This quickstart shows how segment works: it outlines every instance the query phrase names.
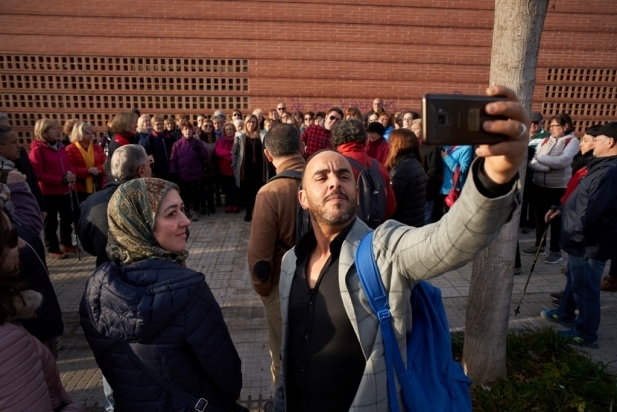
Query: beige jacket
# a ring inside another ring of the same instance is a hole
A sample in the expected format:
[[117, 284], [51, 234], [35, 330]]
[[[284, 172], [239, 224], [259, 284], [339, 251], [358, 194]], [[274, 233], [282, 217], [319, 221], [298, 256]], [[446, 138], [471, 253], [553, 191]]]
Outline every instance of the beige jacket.
[[[387, 221], [376, 229], [373, 242], [374, 251], [383, 282], [388, 292], [393, 324], [403, 359], [406, 363], [406, 336], [411, 330], [411, 309], [409, 301], [411, 289], [418, 280], [429, 279], [462, 266], [473, 259], [495, 239], [520, 202], [519, 181], [507, 195], [492, 199], [484, 197], [477, 189], [476, 182], [479, 164], [477, 159], [472, 165], [473, 178], [467, 179], [458, 202], [439, 222], [419, 228], [408, 227], [395, 221]], [[362, 289], [354, 263], [354, 255], [359, 242], [370, 230], [364, 223], [357, 219], [342, 245], [339, 260], [339, 284], [345, 309], [366, 357], [366, 367], [350, 411], [359, 412], [388, 412], [388, 391], [382, 337], [378, 322]], [[282, 373], [275, 396], [275, 411], [285, 411], [285, 381], [287, 352], [286, 347], [289, 330], [288, 319], [289, 298], [296, 267], [296, 257], [292, 248], [284, 257], [279, 285], [283, 326], [282, 345]]]

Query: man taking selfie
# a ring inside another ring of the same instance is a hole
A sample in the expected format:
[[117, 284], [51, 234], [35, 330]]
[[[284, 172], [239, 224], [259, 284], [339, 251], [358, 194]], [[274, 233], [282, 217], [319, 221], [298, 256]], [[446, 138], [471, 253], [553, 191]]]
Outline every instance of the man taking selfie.
[[[372, 412], [389, 410], [388, 390], [382, 340], [378, 322], [363, 291], [354, 262], [355, 252], [360, 241], [370, 230], [363, 222], [355, 218], [357, 189], [353, 171], [346, 158], [330, 149], [318, 153], [308, 160], [303, 176], [299, 198], [301, 206], [310, 212], [313, 229], [304, 235], [284, 257], [280, 278], [280, 301], [283, 325], [282, 342], [282, 370], [275, 398], [275, 411], [304, 411], [347, 410]], [[486, 94], [507, 96], [508, 101], [491, 103], [486, 106], [488, 114], [507, 116], [509, 121], [498, 120], [484, 123], [485, 131], [509, 135], [508, 141], [492, 145], [481, 145], [476, 151], [477, 156], [460, 198], [448, 214], [438, 222], [418, 229], [388, 220], [375, 230], [373, 240], [375, 259], [388, 296], [398, 346], [406, 363], [406, 336], [411, 330], [410, 291], [419, 280], [432, 278], [459, 267], [472, 260], [497, 237], [501, 228], [509, 219], [519, 202], [518, 169], [527, 148], [529, 120], [513, 91], [496, 85], [488, 89]]]

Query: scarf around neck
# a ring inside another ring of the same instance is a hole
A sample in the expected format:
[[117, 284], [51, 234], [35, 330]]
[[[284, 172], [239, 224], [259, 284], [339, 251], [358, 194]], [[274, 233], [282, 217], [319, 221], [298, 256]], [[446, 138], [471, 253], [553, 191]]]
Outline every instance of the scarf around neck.
[[189, 254], [187, 250], [177, 253], [163, 249], [158, 243], [154, 236], [154, 230], [160, 202], [171, 189], [179, 190], [178, 186], [166, 180], [154, 178], [141, 178], [131, 180], [119, 187], [110, 200], [108, 207], [109, 236], [106, 250], [110, 259], [127, 265], [136, 262], [150, 258], [165, 259], [183, 265]]
[[[79, 141], [74, 143], [78, 149], [82, 156], [85, 162], [86, 168], [87, 170], [95, 166], [93, 143], [91, 142], [86, 151], [83, 147]], [[89, 175], [85, 180], [86, 184], [86, 193], [94, 193], [94, 183], [93, 176]]]

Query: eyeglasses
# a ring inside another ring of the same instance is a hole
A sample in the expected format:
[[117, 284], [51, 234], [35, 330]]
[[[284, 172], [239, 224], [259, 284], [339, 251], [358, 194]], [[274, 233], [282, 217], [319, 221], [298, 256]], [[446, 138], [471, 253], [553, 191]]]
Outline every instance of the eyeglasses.
[[7, 244], [8, 248], [14, 248], [18, 246], [18, 240], [19, 240], [17, 231], [15, 227], [12, 227], [10, 231], [7, 231]]
[[555, 124], [553, 124], [549, 126], [549, 130], [554, 128], [557, 127], [563, 127], [563, 125]]
[[339, 118], [333, 115], [330, 115], [329, 117], [330, 121], [337, 121], [342, 119], [340, 118]]
[[598, 140], [599, 139], [611, 139], [611, 137], [605, 136], [595, 136], [597, 137], [593, 137], [592, 139], [594, 142]]
[[231, 116], [236, 117], [241, 117], [241, 114], [237, 113], [235, 113]]
[[208, 128], [213, 128], [213, 125], [211, 124], [206, 124], [204, 125], [203, 126], [203, 127]]

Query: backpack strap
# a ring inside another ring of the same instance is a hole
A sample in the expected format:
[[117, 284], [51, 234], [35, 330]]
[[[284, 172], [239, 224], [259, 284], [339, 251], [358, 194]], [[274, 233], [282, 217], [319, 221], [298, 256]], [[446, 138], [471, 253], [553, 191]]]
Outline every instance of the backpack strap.
[[268, 180], [268, 183], [277, 179], [282, 178], [289, 178], [299, 180], [303, 179], [302, 178], [302, 173], [296, 170], [285, 170], [277, 174]]
[[[269, 183], [277, 179], [284, 178], [288, 178], [292, 179], [301, 180], [302, 178], [302, 174], [300, 171], [288, 169], [281, 172], [270, 178], [267, 183]], [[300, 220], [302, 216], [298, 216], [299, 211], [297, 208], [296, 217], [296, 243], [299, 239], [301, 231], [302, 233], [303, 224], [306, 225], [306, 223]], [[275, 243], [282, 247], [286, 250], [290, 250], [291, 246], [288, 245], [280, 239], [277, 239]], [[301, 189], [301, 185], [300, 183], [299, 189]]]
[[358, 172], [360, 172], [365, 169], [365, 167], [352, 157], [345, 156], [345, 157], [350, 163], [352, 167], [358, 170]]
[[[383, 339], [384, 350], [386, 366], [390, 412], [399, 412], [399, 407], [394, 378], [393, 363], [395, 366], [400, 376], [399, 368], [406, 372], [402, 361], [402, 357], [397, 344], [392, 324], [388, 298], [385, 288], [381, 279], [379, 270], [376, 264], [374, 255], [372, 242], [374, 232], [370, 231], [361, 241], [356, 251], [355, 258], [358, 275], [371, 307], [376, 314], [380, 325]], [[402, 383], [400, 377], [398, 381]]]

